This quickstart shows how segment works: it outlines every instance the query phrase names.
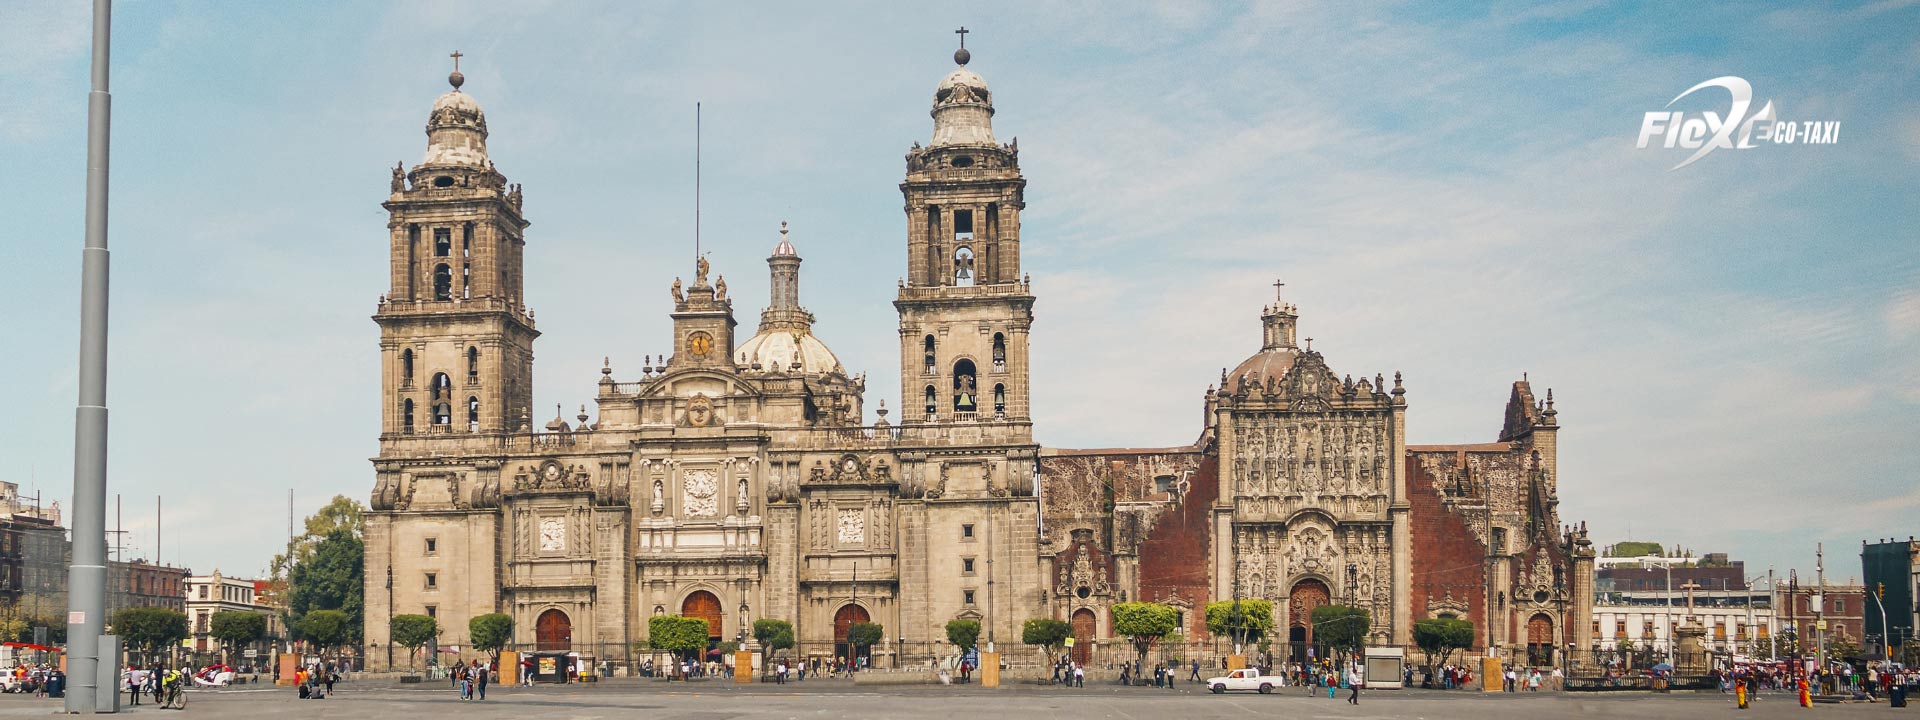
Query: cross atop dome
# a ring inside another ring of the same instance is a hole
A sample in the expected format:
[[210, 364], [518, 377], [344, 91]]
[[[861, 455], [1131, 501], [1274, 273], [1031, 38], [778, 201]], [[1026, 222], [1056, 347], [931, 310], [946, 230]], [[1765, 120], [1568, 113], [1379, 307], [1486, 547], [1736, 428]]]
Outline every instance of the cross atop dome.
[[453, 70], [449, 76], [449, 81], [456, 93], [464, 83], [464, 76], [459, 70], [459, 60], [464, 54], [456, 50], [448, 56], [453, 59]]
[[960, 65], [964, 66], [970, 61], [970, 53], [965, 47], [965, 37], [970, 31], [962, 25], [956, 32], [960, 39], [960, 46], [954, 56], [955, 62]]

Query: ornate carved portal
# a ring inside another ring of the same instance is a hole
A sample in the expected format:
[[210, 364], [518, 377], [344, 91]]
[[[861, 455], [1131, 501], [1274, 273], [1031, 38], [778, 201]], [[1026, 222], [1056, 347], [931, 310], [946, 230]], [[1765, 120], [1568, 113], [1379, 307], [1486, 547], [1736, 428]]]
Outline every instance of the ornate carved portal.
[[1074, 612], [1071, 618], [1072, 631], [1075, 643], [1072, 653], [1073, 662], [1084, 664], [1090, 661], [1093, 641], [1096, 636], [1096, 617], [1094, 611], [1083, 608]]
[[571, 650], [571, 622], [565, 612], [557, 609], [549, 609], [537, 617], [536, 624], [536, 641], [538, 650], [542, 652], [565, 652]]
[[1530, 665], [1551, 665], [1554, 661], [1553, 621], [1545, 614], [1534, 614], [1527, 623], [1527, 648]]
[[1330, 604], [1331, 594], [1327, 585], [1316, 579], [1306, 579], [1295, 584], [1289, 595], [1289, 642], [1309, 644], [1313, 643], [1312, 611], [1319, 607]]

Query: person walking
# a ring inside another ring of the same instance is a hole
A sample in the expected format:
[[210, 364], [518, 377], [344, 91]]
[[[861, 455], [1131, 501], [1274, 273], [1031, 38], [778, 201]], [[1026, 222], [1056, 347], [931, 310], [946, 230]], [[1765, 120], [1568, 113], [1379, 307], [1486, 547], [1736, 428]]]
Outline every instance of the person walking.
[[155, 704], [161, 704], [163, 699], [162, 675], [164, 671], [164, 666], [157, 665], [148, 672], [147, 689], [153, 696]]
[[1189, 680], [1190, 682], [1199, 683], [1204, 681], [1200, 675], [1200, 664], [1196, 658], [1191, 661], [1191, 670]]
[[477, 671], [478, 677], [478, 694], [480, 700], [486, 700], [486, 688], [490, 682], [491, 669], [489, 665], [485, 664], [480, 664]]
[[1349, 704], [1357, 705], [1362, 682], [1358, 672], [1354, 669], [1349, 669], [1347, 673], [1347, 682], [1350, 692], [1348, 700]]
[[1076, 663], [1073, 672], [1074, 687], [1079, 688], [1084, 688], [1084, 679], [1085, 675], [1084, 666]]

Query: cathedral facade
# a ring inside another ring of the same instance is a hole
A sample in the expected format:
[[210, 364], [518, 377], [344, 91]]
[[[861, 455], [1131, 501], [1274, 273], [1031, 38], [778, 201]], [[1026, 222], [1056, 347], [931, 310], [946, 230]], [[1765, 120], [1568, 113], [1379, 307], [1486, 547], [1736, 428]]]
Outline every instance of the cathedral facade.
[[812, 329], [814, 318], [800, 303], [801, 257], [784, 226], [767, 260], [771, 295], [752, 334], [742, 340], [725, 281], [702, 260], [669, 288], [674, 351], [618, 379], [610, 362], [600, 371], [594, 409], [534, 426], [532, 404], [534, 315], [527, 307], [521, 272], [527, 241], [522, 190], [496, 169], [486, 150], [487, 120], [457, 71], [429, 114], [424, 160], [394, 167], [389, 196], [390, 291], [379, 300], [382, 430], [365, 533], [368, 661], [384, 664], [390, 614], [434, 615], [444, 646], [465, 646], [469, 618], [499, 611], [515, 618], [514, 647], [625, 661], [646, 639], [648, 617], [670, 614], [706, 618], [711, 641], [746, 640], [759, 617], [792, 621], [802, 655], [846, 657], [849, 626], [880, 623], [887, 637], [868, 652], [878, 666], [948, 655], [944, 627], [953, 618], [980, 620], [984, 643], [1017, 644], [1024, 620], [1048, 616], [1073, 622], [1082, 658], [1115, 646], [1110, 606], [1130, 600], [1165, 601], [1181, 608], [1188, 641], [1205, 641], [1203, 603], [1237, 597], [1274, 599], [1276, 621], [1301, 648], [1313, 642], [1307, 612], [1332, 601], [1371, 609], [1376, 643], [1408, 644], [1414, 619], [1447, 616], [1475, 619], [1488, 649], [1513, 652], [1585, 643], [1581, 582], [1592, 573], [1583, 533], [1558, 523], [1551, 410], [1517, 382], [1500, 442], [1473, 446], [1407, 446], [1403, 382], [1336, 376], [1318, 352], [1295, 345], [1296, 309], [1281, 302], [1265, 310], [1262, 348], [1205, 392], [1199, 438], [1181, 447], [1140, 450], [1043, 450], [1033, 438], [1028, 348], [1035, 298], [1021, 263], [1020, 216], [1026, 205], [1017, 144], [995, 140], [993, 96], [963, 50], [934, 92], [932, 142], [908, 152], [903, 184], [908, 270], [896, 293], [901, 377], [899, 417], [865, 406], [865, 375], [848, 369]]

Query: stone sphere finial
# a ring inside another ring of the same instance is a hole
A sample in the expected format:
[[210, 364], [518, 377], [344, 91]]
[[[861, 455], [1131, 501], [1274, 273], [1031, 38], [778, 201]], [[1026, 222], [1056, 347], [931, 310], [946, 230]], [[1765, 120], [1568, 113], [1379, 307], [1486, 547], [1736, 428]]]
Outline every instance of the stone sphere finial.
[[969, 63], [971, 55], [969, 51], [963, 47], [957, 50], [954, 55], [954, 59], [957, 64], [963, 66]]
[[464, 83], [464, 75], [457, 70], [450, 73], [448, 80], [450, 84], [455, 90], [459, 90]]

